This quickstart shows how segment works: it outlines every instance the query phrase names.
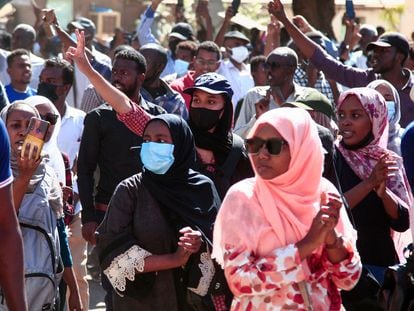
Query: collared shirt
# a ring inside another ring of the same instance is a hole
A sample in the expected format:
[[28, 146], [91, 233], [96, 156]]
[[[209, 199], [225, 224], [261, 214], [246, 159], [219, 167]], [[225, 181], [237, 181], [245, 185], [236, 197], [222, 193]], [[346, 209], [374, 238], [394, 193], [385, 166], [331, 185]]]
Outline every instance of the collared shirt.
[[[322, 72], [319, 72], [318, 77], [313, 88], [314, 88], [323, 94], [329, 99], [331, 103], [335, 104], [334, 96], [331, 87], [329, 83]], [[298, 67], [295, 72], [294, 77], [294, 82], [301, 86], [306, 87], [308, 86], [308, 79], [306, 71], [299, 67]]]
[[[369, 82], [382, 78], [380, 74], [377, 74], [371, 69], [364, 70], [344, 65], [340, 62], [334, 59], [325, 52], [321, 48], [317, 47], [310, 60], [315, 66], [317, 68], [325, 73], [328, 78], [330, 77], [339, 83], [349, 87], [365, 87]], [[414, 84], [414, 77], [408, 69], [404, 69], [404, 73], [409, 77], [406, 84], [401, 89], [397, 89], [400, 97], [401, 109], [401, 115], [400, 124], [404, 129], [410, 122], [414, 120], [414, 104], [409, 95], [410, 91]]]
[[29, 86], [28, 86], [24, 92], [19, 91], [15, 90], [11, 84], [10, 84], [5, 87], [6, 94], [10, 102], [12, 102], [16, 100], [23, 100], [31, 96], [33, 96], [37, 94], [37, 91]]
[[85, 112], [87, 113], [96, 108], [104, 104], [104, 101], [101, 97], [97, 92], [95, 88], [91, 83], [85, 90], [82, 98], [81, 105], [80, 109]]
[[77, 157], [82, 136], [84, 119], [86, 114], [82, 111], [78, 109], [66, 105], [66, 111], [61, 121], [61, 126], [57, 140], [58, 145], [59, 149], [67, 154], [69, 158], [70, 163], [70, 167], [73, 168], [74, 161]]
[[190, 107], [191, 101], [192, 96], [183, 92], [186, 88], [188, 88], [194, 86], [195, 75], [195, 71], [190, 71], [182, 77], [178, 79], [177, 79], [170, 84], [170, 87], [174, 90], [180, 93], [183, 97], [185, 101], [186, 106], [189, 111]]
[[[246, 95], [242, 104], [239, 116], [234, 127], [234, 132], [243, 138], [245, 138], [256, 120], [255, 114], [256, 114], [255, 104], [265, 97], [269, 86], [258, 86], [249, 90]], [[286, 98], [285, 102], [291, 102], [308, 91], [310, 90], [314, 90], [313, 88], [303, 87], [299, 85], [294, 83], [294, 91]], [[269, 106], [269, 110], [274, 109], [280, 106], [275, 102], [273, 97], [271, 95]]]
[[[85, 223], [94, 221], [101, 222], [104, 213], [94, 210], [94, 203], [97, 202], [107, 205], [116, 187], [120, 181], [137, 173], [141, 170], [141, 164], [139, 155], [142, 138], [131, 131], [118, 119], [115, 111], [107, 103], [88, 113], [85, 118], [84, 125], [84, 129], [79, 151], [78, 164], [78, 185], [80, 198], [82, 205], [82, 222]], [[146, 101], [141, 97], [139, 106], [149, 114], [156, 115], [166, 112], [162, 108]], [[97, 168], [99, 168], [99, 180], [95, 189], [95, 181], [94, 174]]]
[[229, 82], [232, 88], [233, 92], [233, 96], [232, 101], [234, 109], [236, 108], [237, 102], [245, 96], [250, 89], [254, 87], [254, 82], [249, 69], [245, 64], [242, 64], [242, 70], [240, 70], [234, 66], [234, 64], [230, 60], [226, 60], [221, 62], [220, 66], [217, 72], [225, 77]]
[[184, 120], [188, 120], [188, 111], [185, 105], [184, 99], [179, 93], [175, 91], [166, 83], [161, 79], [161, 84], [165, 91], [165, 94], [159, 96], [154, 98], [145, 88], [141, 88], [141, 94], [143, 98], [147, 101], [151, 102], [162, 107], [169, 113], [175, 114], [181, 116]]

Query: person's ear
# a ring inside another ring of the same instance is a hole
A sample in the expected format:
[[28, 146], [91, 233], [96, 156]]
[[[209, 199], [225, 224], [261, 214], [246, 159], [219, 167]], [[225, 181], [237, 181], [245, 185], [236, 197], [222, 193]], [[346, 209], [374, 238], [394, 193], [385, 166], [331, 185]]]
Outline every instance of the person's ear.
[[146, 76], [145, 73], [139, 73], [137, 77], [137, 79], [140, 81], [141, 85], [144, 81]]

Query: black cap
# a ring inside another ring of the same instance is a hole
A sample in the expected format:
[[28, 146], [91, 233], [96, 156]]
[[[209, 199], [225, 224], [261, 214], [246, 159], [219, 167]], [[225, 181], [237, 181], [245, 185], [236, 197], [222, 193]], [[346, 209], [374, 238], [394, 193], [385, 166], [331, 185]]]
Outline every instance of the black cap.
[[71, 25], [76, 28], [82, 30], [88, 30], [94, 33], [96, 32], [96, 27], [93, 21], [87, 18], [83, 17], [80, 17], [75, 20], [69, 23], [69, 25]]
[[399, 33], [395, 32], [387, 32], [380, 36], [377, 41], [369, 43], [367, 47], [367, 51], [372, 50], [375, 46], [382, 47], [394, 47], [407, 56], [408, 56], [409, 52], [409, 43], [406, 37], [403, 35]]
[[171, 31], [169, 35], [170, 37], [172, 36], [177, 38], [181, 40], [193, 40], [194, 38], [193, 28], [192, 28], [190, 24], [182, 22], [181, 22], [179, 23], [178, 23], [173, 26]]
[[229, 82], [225, 77], [217, 73], [213, 72], [209, 72], [201, 75], [195, 79], [193, 87], [186, 88], [183, 92], [187, 94], [192, 95], [195, 90], [201, 90], [211, 94], [222, 94], [227, 95], [230, 101], [233, 95], [233, 91]]
[[246, 42], [247, 45], [248, 43], [249, 45], [250, 41], [244, 34], [239, 31], [228, 31], [224, 36], [225, 40], [227, 38], [234, 38], [242, 40]]

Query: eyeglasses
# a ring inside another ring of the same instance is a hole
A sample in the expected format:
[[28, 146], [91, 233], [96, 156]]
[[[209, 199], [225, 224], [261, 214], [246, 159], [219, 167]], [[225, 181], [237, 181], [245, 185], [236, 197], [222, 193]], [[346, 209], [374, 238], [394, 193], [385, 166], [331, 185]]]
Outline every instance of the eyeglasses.
[[284, 140], [275, 138], [272, 138], [265, 140], [255, 137], [248, 139], [245, 140], [245, 144], [247, 149], [247, 152], [253, 155], [257, 155], [260, 151], [264, 144], [269, 154], [270, 154], [274, 156], [278, 155], [281, 153], [283, 145], [285, 145], [288, 143]]
[[44, 115], [40, 115], [41, 119], [45, 121], [48, 121], [51, 125], [55, 125], [57, 122], [59, 116], [56, 114], [51, 113], [47, 113]]
[[218, 61], [214, 60], [206, 60], [198, 58], [196, 58], [195, 61], [198, 65], [205, 66], [205, 65], [210, 66], [214, 66], [216, 65]]
[[294, 67], [294, 65], [290, 64], [284, 64], [276, 62], [265, 62], [264, 64], [264, 68], [267, 70], [271, 69], [272, 70], [278, 69], [284, 67]]

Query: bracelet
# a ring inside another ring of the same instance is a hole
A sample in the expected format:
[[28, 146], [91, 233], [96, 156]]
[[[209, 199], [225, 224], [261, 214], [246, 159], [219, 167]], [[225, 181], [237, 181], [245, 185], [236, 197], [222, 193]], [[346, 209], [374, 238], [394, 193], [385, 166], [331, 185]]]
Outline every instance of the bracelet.
[[340, 237], [337, 237], [334, 243], [330, 244], [325, 244], [325, 249], [330, 250], [334, 249], [338, 249], [342, 247], [343, 245], [343, 240], [342, 236], [338, 236]]

